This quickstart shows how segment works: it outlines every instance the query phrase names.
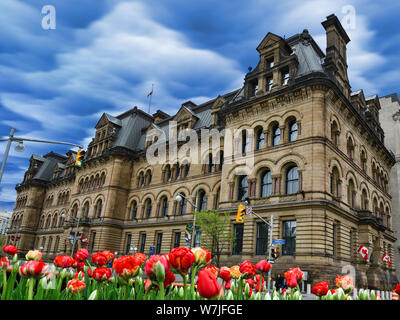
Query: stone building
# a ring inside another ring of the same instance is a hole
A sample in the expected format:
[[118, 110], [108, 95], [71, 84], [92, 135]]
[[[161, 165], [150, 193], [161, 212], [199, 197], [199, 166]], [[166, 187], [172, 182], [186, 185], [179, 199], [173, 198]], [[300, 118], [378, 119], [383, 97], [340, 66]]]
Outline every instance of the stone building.
[[394, 254], [396, 264], [395, 266], [397, 279], [400, 279], [400, 243], [399, 239], [400, 223], [400, 188], [399, 190], [400, 182], [400, 101], [397, 93], [386, 96], [380, 98], [381, 109], [380, 114], [381, 123], [385, 133], [385, 146], [394, 153], [396, 162], [390, 172], [392, 203], [393, 213], [392, 211], [393, 230], [397, 239], [395, 243]]
[[7, 231], [10, 225], [12, 213], [4, 210], [0, 210], [0, 234], [2, 235], [6, 234]]
[[[108, 249], [123, 254], [132, 253], [132, 249], [147, 253], [154, 247], [154, 253], [166, 253], [176, 246], [185, 246], [184, 229], [193, 219], [193, 207], [187, 202], [175, 202], [178, 192], [203, 209], [215, 209], [231, 213], [235, 242], [228, 245], [222, 256], [222, 263], [230, 266], [246, 259], [256, 262], [267, 257], [268, 229], [254, 216], [247, 216], [244, 224], [235, 223], [237, 207], [248, 196], [254, 211], [266, 219], [274, 215], [273, 239], [285, 239], [285, 244], [277, 247], [279, 254], [273, 267], [273, 274], [298, 266], [308, 273], [308, 281], [313, 283], [323, 280], [332, 282], [345, 265], [355, 267], [357, 287], [391, 289], [395, 280], [393, 263], [390, 267], [380, 258], [385, 251], [393, 258], [395, 238], [392, 228], [392, 199], [390, 193], [390, 171], [396, 160], [384, 145], [384, 134], [379, 122], [380, 101], [377, 97], [365, 98], [362, 91], [352, 92], [347, 73], [346, 45], [351, 41], [335, 15], [330, 15], [322, 24], [326, 31], [327, 48], [324, 54], [307, 30], [286, 39], [269, 32], [258, 46], [259, 60], [257, 66], [245, 75], [243, 87], [198, 105], [190, 101], [184, 103], [176, 114], [171, 116], [159, 110], [153, 115], [147, 114], [136, 107], [115, 117], [104, 113], [96, 125], [96, 134], [89, 145], [81, 168], [74, 167], [76, 153], [69, 151], [65, 157], [51, 152], [42, 157], [33, 155], [22, 183], [16, 186], [18, 194], [13, 215], [11, 235], [20, 234], [19, 250], [23, 253], [29, 249], [43, 247], [44, 255], [69, 254], [71, 249], [71, 233], [77, 230], [76, 218], [63, 218], [62, 213], [79, 218], [79, 247], [84, 246], [91, 252]], [[160, 141], [152, 138], [155, 132], [168, 140], [167, 149], [170, 153], [177, 133], [170, 128], [175, 121], [178, 133], [193, 128], [199, 135], [202, 129], [225, 130], [220, 149], [211, 147], [199, 153], [199, 164], [184, 158], [168, 157], [165, 163], [150, 165], [145, 153]], [[360, 243], [369, 248], [370, 258], [366, 263], [357, 251]], [[237, 151], [232, 162], [232, 149]]]

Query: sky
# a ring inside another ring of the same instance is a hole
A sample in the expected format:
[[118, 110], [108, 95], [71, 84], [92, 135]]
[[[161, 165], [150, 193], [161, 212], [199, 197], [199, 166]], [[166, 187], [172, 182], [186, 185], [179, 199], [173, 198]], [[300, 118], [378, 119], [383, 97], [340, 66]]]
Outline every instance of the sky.
[[[382, 96], [399, 92], [400, 74], [400, 1], [286, 0], [281, 2], [265, 0], [215, 0], [189, 1], [167, 0], [125, 1], [119, 0], [0, 0], [0, 138], [7, 138], [12, 127], [16, 129], [15, 136], [36, 139], [68, 142], [87, 146], [94, 136], [96, 123], [104, 111], [115, 116], [136, 106], [147, 112], [149, 105], [148, 94], [154, 86], [150, 113], [160, 109], [170, 114], [177, 112], [183, 102], [190, 100], [201, 103], [241, 87], [249, 66], [256, 67], [259, 57], [256, 48], [269, 31], [286, 38], [307, 29], [324, 52], [326, 47], [325, 31], [320, 23], [333, 13], [338, 16], [351, 40], [347, 47], [350, 84], [353, 92], [363, 88], [365, 96], [375, 95]], [[0, 187], [0, 210], [12, 211], [16, 196], [15, 185], [22, 181], [32, 154], [43, 155], [50, 151], [65, 154], [70, 148], [66, 146], [27, 142], [25, 152], [19, 153], [11, 148]], [[7, 142], [0, 142], [0, 157], [2, 161]]]

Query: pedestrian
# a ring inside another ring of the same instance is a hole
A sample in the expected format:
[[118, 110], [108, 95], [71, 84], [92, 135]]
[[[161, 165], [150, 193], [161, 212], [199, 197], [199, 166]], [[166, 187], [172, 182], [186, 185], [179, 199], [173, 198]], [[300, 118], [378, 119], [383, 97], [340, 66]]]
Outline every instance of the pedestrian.
[[281, 274], [278, 274], [278, 275], [275, 282], [275, 287], [278, 292], [282, 287], [283, 290], [284, 283], [284, 279]]

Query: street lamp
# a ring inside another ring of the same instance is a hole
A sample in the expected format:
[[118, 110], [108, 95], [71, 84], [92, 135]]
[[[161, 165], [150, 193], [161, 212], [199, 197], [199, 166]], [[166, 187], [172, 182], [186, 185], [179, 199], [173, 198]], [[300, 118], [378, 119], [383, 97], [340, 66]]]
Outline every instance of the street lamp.
[[[192, 235], [192, 240], [190, 244], [190, 249], [192, 248], [195, 241], [196, 233], [195, 229], [196, 221], [196, 215], [194, 214], [193, 222]], [[184, 199], [190, 203], [195, 209], [196, 211], [197, 209], [197, 205], [193, 203], [183, 195], [182, 194], [178, 194], [176, 197], [176, 201], [178, 202], [182, 202], [183, 200]]]
[[4, 172], [5, 166], [8, 156], [12, 141], [13, 142], [18, 142], [14, 149], [18, 152], [23, 152], [25, 149], [25, 145], [24, 147], [23, 141], [37, 142], [44, 143], [57, 144], [70, 145], [83, 149], [83, 146], [71, 143], [66, 142], [52, 141], [33, 139], [24, 138], [18, 137], [14, 137], [15, 128], [12, 128], [9, 137], [6, 139], [0, 139], [0, 141], [8, 141], [1, 166], [0, 169], [0, 184], [1, 182], [2, 176]]

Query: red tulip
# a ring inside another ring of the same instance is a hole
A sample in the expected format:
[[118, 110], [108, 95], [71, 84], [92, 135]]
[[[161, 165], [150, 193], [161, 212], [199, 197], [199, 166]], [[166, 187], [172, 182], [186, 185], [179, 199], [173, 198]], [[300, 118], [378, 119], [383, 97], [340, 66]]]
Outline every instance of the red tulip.
[[325, 295], [328, 293], [330, 286], [329, 288], [329, 283], [325, 281], [323, 281], [314, 285], [312, 289], [312, 293], [320, 297]]
[[349, 275], [345, 275], [341, 276], [337, 275], [337, 278], [335, 279], [335, 283], [338, 288], [340, 288], [339, 287], [343, 289], [346, 294], [351, 293], [354, 287], [354, 282], [353, 278]]
[[206, 298], [221, 297], [223, 294], [223, 287], [219, 285], [216, 278], [214, 273], [208, 269], [203, 269], [199, 272], [198, 276], [197, 285], [198, 292], [200, 296]]
[[92, 255], [92, 262], [99, 267], [103, 266], [107, 264], [108, 260], [107, 256], [102, 253], [103, 252], [99, 252], [97, 253]]
[[137, 253], [133, 255], [133, 256], [137, 262], [140, 267], [143, 263], [144, 263], [146, 259], [146, 255], [142, 253]]
[[13, 245], [10, 244], [10, 245], [3, 246], [3, 252], [5, 253], [13, 256], [18, 253], [18, 252], [17, 248]]
[[94, 270], [92, 276], [96, 281], [103, 281], [108, 280], [110, 279], [112, 274], [111, 269], [104, 267], [99, 267]]
[[254, 288], [256, 284], [256, 282], [252, 279], [248, 279], [247, 278], [246, 283], [249, 284], [250, 288]]
[[227, 267], [221, 267], [220, 270], [219, 275], [221, 279], [227, 282], [231, 280], [231, 270]]
[[89, 256], [89, 253], [87, 249], [82, 248], [78, 250], [74, 256], [74, 259], [78, 261], [82, 261], [86, 260]]
[[208, 265], [203, 269], [207, 269], [214, 273], [214, 274], [217, 279], [218, 275], [218, 270], [219, 272], [218, 268], [213, 265]]
[[19, 269], [19, 274], [24, 277], [32, 277], [39, 278], [44, 276], [46, 271], [47, 271], [48, 265], [47, 265], [41, 260], [39, 261], [35, 260], [31, 260], [27, 262]]
[[74, 264], [71, 266], [76, 269], [77, 272], [85, 270], [84, 269], [85, 264], [84, 262], [80, 262], [75, 260]]
[[396, 291], [399, 295], [400, 293], [400, 284], [396, 284], [395, 292]]
[[136, 259], [132, 256], [127, 255], [121, 257], [114, 260], [113, 264], [113, 268], [118, 276], [126, 280], [128, 280], [133, 277], [135, 277], [138, 273], [140, 269], [140, 264], [138, 264], [138, 260]]
[[170, 268], [170, 264], [168, 259], [168, 255], [164, 254], [166, 255], [153, 255], [146, 261], [144, 269], [146, 274], [151, 280], [156, 281], [164, 281], [165, 279], [165, 275], [169, 273]]
[[287, 281], [287, 285], [290, 287], [297, 287], [299, 282], [301, 282], [303, 278], [303, 272], [298, 268], [292, 268], [284, 273], [284, 277], [285, 277]]
[[259, 272], [264, 273], [268, 273], [271, 268], [271, 264], [267, 261], [265, 260], [261, 260], [256, 264], [256, 268]]
[[262, 276], [258, 275], [257, 274], [255, 278], [256, 280], [256, 286], [255, 290], [258, 292], [260, 292], [264, 290], [264, 278]]
[[177, 247], [172, 250], [168, 255], [171, 266], [171, 267], [177, 271], [182, 274], [187, 274], [188, 270], [193, 264], [195, 260], [195, 256], [192, 251], [188, 248], [184, 247]]
[[166, 274], [164, 282], [164, 285], [165, 289], [166, 287], [171, 285], [175, 280], [175, 276], [173, 272], [171, 271], [170, 271]]
[[239, 269], [242, 274], [245, 273], [247, 273], [246, 277], [249, 278], [253, 278], [256, 273], [256, 266], [247, 260], [246, 260], [241, 264]]
[[105, 250], [105, 251], [98, 252], [104, 255], [107, 259], [107, 263], [111, 262], [114, 258], [115, 256], [113, 255], [115, 254], [110, 251]]
[[197, 248], [192, 248], [191, 250], [195, 256], [195, 260], [194, 264], [199, 265], [197, 266], [204, 265], [205, 265], [209, 263], [211, 259], [211, 255], [209, 251], [207, 249], [199, 247], [195, 247]]
[[86, 286], [84, 281], [77, 279], [71, 279], [67, 284], [67, 291], [74, 293], [83, 291], [84, 290]]
[[9, 266], [10, 266], [10, 262], [7, 257], [1, 257], [0, 262], [0, 267], [1, 269], [6, 268]]
[[68, 268], [72, 267], [75, 263], [76, 261], [70, 256], [66, 255], [62, 255], [60, 256], [56, 256], [54, 260], [54, 265], [58, 267], [64, 268]]

